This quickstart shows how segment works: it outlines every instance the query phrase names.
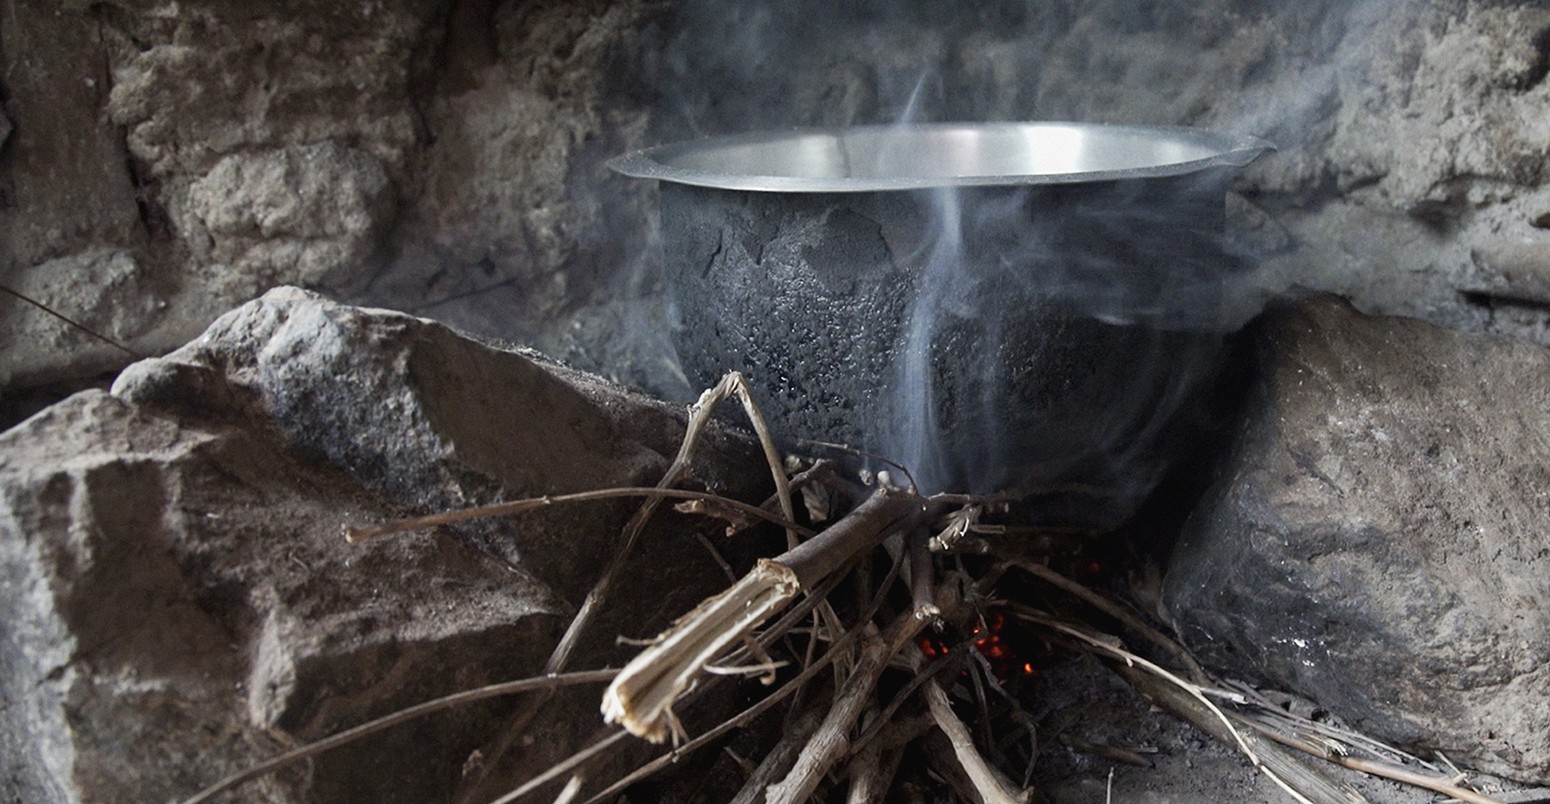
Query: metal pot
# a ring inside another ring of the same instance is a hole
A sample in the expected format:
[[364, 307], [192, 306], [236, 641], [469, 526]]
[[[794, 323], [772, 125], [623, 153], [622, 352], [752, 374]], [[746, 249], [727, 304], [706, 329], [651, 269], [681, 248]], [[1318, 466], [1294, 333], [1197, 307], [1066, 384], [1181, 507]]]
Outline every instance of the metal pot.
[[1272, 148], [1263, 141], [1196, 130], [1061, 123], [903, 125], [754, 134], [661, 146], [621, 157], [611, 167], [625, 175], [659, 180], [665, 269], [680, 321], [674, 340], [689, 380], [706, 387], [731, 368], [747, 374], [779, 436], [845, 443], [905, 464], [925, 490], [997, 491], [1073, 481], [1104, 486], [1119, 496], [1119, 511], [1135, 504], [1165, 468], [1179, 408], [1209, 374], [1225, 334], [1243, 322], [1231, 285], [1241, 269], [1221, 247], [1224, 193], [1232, 172]]

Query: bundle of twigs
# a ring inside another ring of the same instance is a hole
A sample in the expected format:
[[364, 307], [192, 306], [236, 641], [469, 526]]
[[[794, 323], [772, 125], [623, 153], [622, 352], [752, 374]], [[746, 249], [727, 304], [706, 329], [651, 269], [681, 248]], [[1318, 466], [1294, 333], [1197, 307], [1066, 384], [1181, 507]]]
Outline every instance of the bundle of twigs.
[[[992, 622], [1025, 631], [1044, 644], [1069, 646], [1102, 657], [1147, 698], [1236, 748], [1295, 800], [1324, 803], [1362, 800], [1297, 752], [1475, 802], [1490, 801], [1445, 775], [1365, 738], [1295, 718], [1243, 687], [1232, 688], [1209, 675], [1179, 644], [1135, 611], [1058, 573], [1007, 535], [1008, 526], [983, 522], [997, 500], [950, 495], [926, 498], [882, 473], [868, 487], [845, 479], [821, 461], [790, 476], [741, 377], [734, 372], [693, 405], [683, 447], [658, 486], [539, 498], [346, 531], [352, 540], [552, 505], [631, 495], [646, 499], [625, 529], [619, 549], [552, 653], [543, 675], [432, 701], [293, 751], [214, 784], [188, 801], [202, 802], [249, 779], [432, 711], [500, 695], [535, 694], [494, 744], [494, 755], [510, 749], [549, 695], [562, 686], [608, 682], [600, 704], [605, 721], [621, 727], [493, 801], [503, 804], [555, 787], [561, 800], [604, 801], [779, 707], [786, 718], [782, 738], [751, 765], [737, 802], [884, 801], [898, 785], [929, 782], [965, 801], [1029, 802], [1037, 725], [1002, 678]], [[567, 672], [572, 652], [622, 576], [647, 518], [668, 498], [691, 510], [742, 523], [756, 519], [776, 523], [788, 533], [788, 547], [685, 615], [622, 669]], [[763, 506], [675, 488], [687, 473], [696, 444], [716, 405], [729, 397], [740, 400], [764, 446], [777, 491]], [[722, 678], [758, 677], [772, 689], [760, 701], [703, 733], [691, 735], [676, 715]], [[656, 759], [617, 779], [592, 779], [590, 768], [631, 736], [673, 746]], [[997, 580], [1013, 571], [1035, 580], [1074, 605], [1057, 613], [997, 597]], [[914, 746], [926, 762], [904, 781], [897, 765], [905, 746]], [[1100, 625], [1147, 644], [1155, 662], [1133, 652]], [[793, 499], [803, 499], [815, 529], [798, 524]], [[968, 565], [958, 557], [965, 550], [982, 554]]]

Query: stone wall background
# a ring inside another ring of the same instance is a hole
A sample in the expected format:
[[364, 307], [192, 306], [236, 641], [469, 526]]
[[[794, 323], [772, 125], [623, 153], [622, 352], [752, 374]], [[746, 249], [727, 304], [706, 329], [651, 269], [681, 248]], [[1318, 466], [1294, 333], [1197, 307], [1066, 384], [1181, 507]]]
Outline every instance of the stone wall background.
[[[317, 287], [346, 300], [400, 308], [480, 333], [526, 342], [566, 360], [672, 393], [652, 251], [654, 188], [609, 175], [603, 162], [624, 150], [686, 137], [772, 127], [940, 119], [1065, 119], [1202, 126], [1260, 133], [1283, 148], [1248, 171], [1230, 205], [1237, 235], [1264, 255], [1267, 289], [1299, 284], [1346, 294], [1366, 311], [1417, 315], [1455, 328], [1509, 332], [1550, 344], [1550, 175], [1550, 4], [1477, 0], [1205, 0], [970, 3], [662, 0], [377, 0], [361, 3], [213, 0], [0, 0], [0, 281], [145, 354], [167, 351], [193, 336], [218, 314], [281, 283]], [[0, 296], [0, 387], [6, 392], [113, 372], [131, 358], [10, 297]]]

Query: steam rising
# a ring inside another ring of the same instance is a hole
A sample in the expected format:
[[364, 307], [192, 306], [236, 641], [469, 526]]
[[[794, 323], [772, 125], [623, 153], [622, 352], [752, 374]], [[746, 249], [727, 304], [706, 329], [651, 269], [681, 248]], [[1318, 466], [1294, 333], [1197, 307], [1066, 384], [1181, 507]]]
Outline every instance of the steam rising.
[[1169, 427], [1218, 362], [1224, 335], [1240, 327], [1258, 308], [1257, 285], [1221, 247], [1222, 175], [1128, 185], [933, 190], [926, 202], [934, 215], [920, 249], [899, 259], [918, 275], [899, 349], [887, 424], [876, 433], [875, 449], [909, 466], [924, 490], [991, 492], [1075, 479], [1108, 487], [1125, 497], [1146, 493], [1165, 467]]
[[[1273, 289], [1248, 268], [1253, 259], [1222, 240], [1224, 176], [1213, 174], [1163, 185], [1114, 188], [1100, 195], [1041, 190], [933, 190], [921, 203], [933, 212], [911, 243], [889, 242], [893, 259], [912, 284], [876, 424], [856, 445], [909, 465], [925, 490], [986, 490], [1070, 476], [1149, 487], [1158, 471], [1153, 454], [1219, 356], [1223, 338], [1255, 314]], [[1224, 2], [1194, 11], [1099, 0], [1076, 13], [1062, 4], [806, 3], [728, 3], [688, 0], [647, 48], [636, 75], [660, 77], [649, 142], [758, 130], [930, 120], [1093, 120], [1318, 137], [1303, 124], [1323, 114], [1333, 74], [1320, 70], [1298, 82], [1276, 79], [1279, 60], [1340, 50], [1348, 5], [1329, 1], [1277, 8]], [[1257, 61], [1282, 95], [1266, 94], [1242, 63]], [[1278, 26], [1311, 33], [1290, 43], [1276, 37]]]

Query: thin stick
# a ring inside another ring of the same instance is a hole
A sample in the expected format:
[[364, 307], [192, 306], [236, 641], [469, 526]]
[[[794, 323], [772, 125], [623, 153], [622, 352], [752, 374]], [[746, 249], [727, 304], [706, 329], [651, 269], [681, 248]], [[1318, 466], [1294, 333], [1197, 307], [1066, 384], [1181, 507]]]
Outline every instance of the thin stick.
[[786, 728], [781, 738], [749, 776], [741, 789], [730, 804], [763, 804], [766, 787], [789, 770], [791, 765], [820, 723], [820, 718], [817, 708], [806, 711]]
[[602, 707], [606, 722], [619, 723], [636, 735], [657, 743], [673, 735], [673, 704], [699, 675], [703, 667], [779, 611], [803, 588], [812, 588], [871, 547], [919, 511], [918, 498], [881, 489], [844, 518], [816, 536], [774, 559], [765, 559], [729, 589], [706, 600], [674, 624], [626, 666], [604, 692]]
[[[632, 553], [648, 521], [667, 495], [654, 494], [647, 497], [625, 525], [610, 562], [595, 582], [545, 663], [545, 672], [559, 672], [565, 668], [576, 646], [606, 602], [615, 581], [633, 558]], [[677, 484], [688, 471], [692, 454], [709, 422], [715, 406], [725, 396], [724, 381], [703, 393], [697, 402], [691, 405], [684, 435], [674, 459], [656, 486], [656, 491], [663, 491]], [[457, 804], [466, 804], [481, 791], [490, 775], [516, 739], [549, 700], [544, 696], [515, 716], [493, 742], [487, 762], [466, 783], [456, 799]], [[765, 517], [767, 513], [762, 511], [755, 516]]]
[[552, 689], [583, 684], [607, 682], [618, 670], [606, 669], [563, 674], [555, 674], [500, 683], [462, 692], [412, 706], [387, 716], [364, 723], [329, 737], [283, 753], [240, 772], [227, 776], [185, 800], [184, 804], [199, 804], [242, 783], [396, 725], [432, 713], [472, 702], [539, 689]]
[[1449, 779], [1418, 773], [1388, 762], [1337, 755], [1301, 740], [1280, 733], [1252, 720], [1242, 720], [1259, 733], [1278, 743], [1350, 769], [1429, 790], [1471, 804], [1503, 804], [1500, 800], [1476, 792], [1455, 784]]
[[1199, 686], [1191, 683], [1152, 662], [1098, 638], [1024, 607], [1011, 604], [1007, 607], [1018, 617], [1041, 624], [1084, 642], [1121, 661], [1129, 668], [1140, 667], [1149, 673], [1166, 681], [1184, 692], [1192, 699], [1205, 707], [1222, 726], [1240, 750], [1260, 772], [1298, 801], [1310, 804], [1307, 797], [1287, 783], [1277, 771], [1267, 766], [1243, 734], [1220, 708], [1205, 695]]
[[792, 476], [789, 484], [792, 491], [799, 491], [809, 485], [815, 483], [830, 490], [835, 491], [850, 499], [857, 499], [865, 495], [867, 490], [862, 484], [841, 476], [834, 461], [827, 459], [817, 459], [810, 467]]
[[[802, 689], [808, 681], [842, 654], [859, 636], [862, 629], [854, 628], [841, 635], [822, 656], [812, 662], [800, 673], [765, 699], [708, 732], [629, 774], [589, 800], [586, 804], [593, 804], [616, 794], [635, 782], [652, 774], [731, 730], [749, 722], [786, 697]], [[788, 628], [803, 617], [825, 596], [837, 585], [839, 578], [837, 573], [825, 581], [815, 593], [798, 605], [777, 623]], [[870, 622], [881, 607], [900, 567], [900, 562], [895, 562], [886, 582], [880, 587], [876, 596], [857, 620], [862, 623]], [[767, 645], [778, 638], [778, 634], [763, 634], [760, 641]]]
[[735, 571], [712, 542], [703, 534], [697, 531], [693, 535], [712, 559], [723, 572], [729, 583], [735, 583], [738, 577]]
[[[852, 565], [831, 574], [820, 586], [820, 591], [806, 593], [809, 598], [816, 596], [826, 602], [828, 596], [843, 578], [851, 576], [854, 567], [867, 560], [865, 553], [854, 559]], [[904, 551], [900, 550], [894, 555], [890, 568], [881, 584], [877, 587], [875, 600], [880, 601], [899, 577], [904, 561]], [[810, 664], [819, 641], [819, 636], [815, 633], [806, 643], [803, 666]], [[775, 624], [774, 628], [780, 627], [782, 623], [795, 624], [795, 608]], [[802, 702], [803, 690], [798, 690], [792, 704], [792, 710], [797, 709]], [[875, 611], [880, 602], [867, 610]], [[773, 639], [766, 637], [764, 641], [773, 644]], [[804, 600], [804, 605], [811, 601]]]
[[800, 438], [795, 441], [799, 446], [824, 448], [860, 457], [896, 468], [903, 474], [907, 481], [909, 489], [913, 491], [918, 490], [918, 486], [908, 467], [881, 455], [863, 450], [847, 444]]
[[[1113, 662], [1113, 669], [1155, 704], [1223, 742], [1255, 746], [1255, 754], [1247, 755], [1258, 770], [1298, 802], [1318, 801], [1322, 804], [1361, 804], [1365, 799], [1300, 762], [1286, 749], [1272, 742], [1263, 742], [1253, 730], [1246, 733], [1233, 727], [1231, 721], [1226, 721], [1221, 710], [1205, 700], [1204, 692], [1178, 677], [1169, 678], [1152, 670], [1153, 665], [1120, 649], [1109, 646], [1105, 651]], [[1288, 778], [1297, 782], [1296, 788], [1287, 782]], [[1014, 615], [1023, 618], [1023, 614], [1014, 611]]]
[[607, 750], [628, 736], [627, 732], [620, 730], [612, 733], [569, 757], [505, 795], [495, 800], [490, 804], [510, 804], [543, 785], [579, 766], [591, 758]]
[[84, 325], [64, 315], [45, 304], [6, 286], [0, 284], [0, 291], [10, 295], [36, 308], [93, 338], [125, 353], [138, 361], [146, 357], [123, 344]]
[[[805, 802], [834, 763], [850, 752], [849, 736], [858, 718], [872, 700], [872, 693], [879, 677], [891, 658], [907, 645], [913, 644], [915, 636], [940, 613], [934, 605], [915, 606], [893, 623], [880, 638], [866, 639], [856, 664], [825, 719], [801, 753], [791, 770], [782, 781], [769, 787], [766, 800], [771, 804]], [[852, 630], [872, 629], [869, 624]]]
[[1135, 751], [1119, 747], [1095, 743], [1067, 734], [1061, 734], [1058, 738], [1058, 742], [1078, 752], [1136, 767], [1146, 768], [1150, 766], [1148, 760], [1143, 756]]
[[[1260, 769], [1267, 772], [1267, 777], [1284, 789], [1293, 786], [1297, 789], [1290, 793], [1296, 801], [1313, 801], [1322, 804], [1363, 804], [1367, 800], [1347, 786], [1338, 783], [1317, 769], [1302, 762], [1288, 749], [1261, 737], [1252, 729], [1240, 733], [1238, 737], [1255, 745], [1263, 764]], [[1115, 660], [1113, 669], [1155, 705], [1192, 724], [1221, 742], [1232, 743], [1234, 738], [1218, 719], [1185, 690], [1135, 666]]]
[[939, 675], [948, 669], [958, 667], [966, 654], [963, 649], [967, 643], [925, 665], [922, 669], [916, 670], [905, 687], [898, 691], [880, 716], [854, 743], [853, 751], [863, 750], [882, 738], [889, 724], [893, 722], [894, 715], [921, 685]]
[[857, 628], [864, 632], [859, 656], [851, 673], [839, 691], [820, 726], [802, 748], [791, 769], [779, 782], [769, 785], [766, 791], [766, 801], [772, 804], [779, 802], [803, 802], [808, 799], [829, 768], [848, 746], [847, 734], [871, 700], [872, 688], [885, 665], [882, 656], [887, 646], [870, 622]]
[[1182, 664], [1191, 678], [1198, 683], [1206, 679], [1206, 672], [1191, 655], [1178, 644], [1130, 612], [1103, 596], [1039, 563], [1019, 558], [1008, 558], [1008, 563], [1084, 601], [1119, 621], [1154, 644], [1162, 648]]
[[974, 745], [968, 729], [952, 710], [944, 689], [934, 678], [925, 684], [921, 692], [937, 726], [947, 736], [957, 760], [985, 804], [1026, 804], [1031, 798], [1032, 790], [1013, 793], [1010, 782], [991, 767]]
[[353, 543], [389, 534], [418, 530], [482, 518], [515, 514], [559, 504], [595, 501], [630, 497], [663, 498], [710, 501], [810, 537], [815, 532], [760, 507], [712, 493], [656, 487], [618, 487], [538, 497], [420, 516], [372, 526], [344, 526], [343, 532], [347, 540]]
[[1166, 680], [1188, 693], [1209, 709], [1215, 717], [1228, 727], [1242, 752], [1258, 767], [1260, 763], [1257, 756], [1244, 740], [1225, 713], [1195, 685], [1156, 664], [1101, 639], [1022, 606], [1015, 604], [1005, 604], [1015, 616], [1053, 629], [1079, 640], [1132, 666], [1137, 665]]
[[[753, 399], [751, 390], [744, 376], [738, 370], [727, 373], [713, 390], [720, 392], [720, 400], [729, 395], [735, 396], [741, 404], [756, 434], [771, 472], [782, 514], [788, 523], [795, 523], [795, 517], [790, 488], [781, 457], [761, 410]], [[787, 528], [788, 550], [799, 544], [798, 530]]]
[[[589, 593], [549, 659], [546, 669], [552, 672], [563, 669], [580, 637], [607, 598], [613, 583], [632, 558], [631, 554], [648, 520], [662, 501], [662, 495], [647, 498], [625, 527], [621, 543], [616, 549], [612, 561]], [[657, 489], [666, 489], [678, 483], [688, 471], [693, 452], [708, 425], [715, 408], [741, 381], [741, 375], [733, 372], [727, 375], [714, 387], [706, 391], [689, 409], [689, 418], [684, 438], [672, 463], [657, 485]], [[784, 475], [777, 461], [773, 469], [779, 476], [776, 487], [783, 487]], [[765, 514], [755, 506], [748, 506], [752, 510], [759, 510], [761, 518]], [[788, 514], [787, 522], [794, 518]]]
[[584, 783], [584, 777], [579, 773], [573, 775], [556, 798], [553, 804], [570, 804], [576, 797]]
[[1414, 755], [1365, 735], [1348, 729], [1338, 728], [1283, 709], [1267, 699], [1261, 692], [1242, 682], [1230, 681], [1226, 685], [1232, 688], [1230, 694], [1240, 694], [1266, 714], [1271, 716], [1277, 721], [1289, 721], [1298, 729], [1315, 733], [1324, 737], [1362, 748], [1377, 757], [1401, 764], [1407, 761], [1437, 772], [1442, 771], [1437, 765]]
[[810, 587], [853, 558], [869, 549], [921, 512], [919, 498], [914, 495], [879, 489], [853, 511], [815, 537], [788, 551], [774, 560], [790, 568], [804, 588]]

